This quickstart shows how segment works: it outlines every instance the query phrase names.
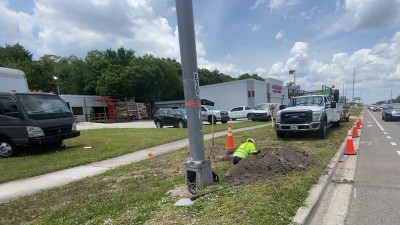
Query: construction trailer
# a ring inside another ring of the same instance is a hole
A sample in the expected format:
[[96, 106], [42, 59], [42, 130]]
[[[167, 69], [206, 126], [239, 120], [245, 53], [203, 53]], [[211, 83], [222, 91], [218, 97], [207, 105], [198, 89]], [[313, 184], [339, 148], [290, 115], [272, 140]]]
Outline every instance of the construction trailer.
[[102, 96], [88, 95], [59, 95], [69, 106], [77, 122], [99, 122], [104, 123], [125, 122], [134, 120], [139, 119], [144, 119], [148, 118], [146, 107], [144, 103], [136, 103], [134, 98], [127, 100], [129, 99], [120, 100]]

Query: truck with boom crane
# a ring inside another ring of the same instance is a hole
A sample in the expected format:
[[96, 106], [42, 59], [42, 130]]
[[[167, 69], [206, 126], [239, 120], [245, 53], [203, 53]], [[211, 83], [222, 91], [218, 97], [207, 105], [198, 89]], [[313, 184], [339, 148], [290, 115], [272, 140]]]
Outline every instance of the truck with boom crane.
[[339, 102], [339, 91], [340, 90], [323, 85], [321, 90], [310, 92], [305, 92], [304, 95], [294, 97], [286, 108], [277, 112], [275, 125], [276, 133], [278, 138], [284, 138], [287, 133], [304, 132], [314, 132], [321, 138], [325, 138], [327, 135], [327, 130], [332, 126], [340, 127], [341, 122], [343, 115], [343, 104]]

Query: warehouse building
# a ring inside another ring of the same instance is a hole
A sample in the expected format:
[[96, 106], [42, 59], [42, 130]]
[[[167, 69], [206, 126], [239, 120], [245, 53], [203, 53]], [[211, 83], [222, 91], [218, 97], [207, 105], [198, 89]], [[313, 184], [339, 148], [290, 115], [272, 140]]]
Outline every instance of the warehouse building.
[[268, 78], [264, 81], [253, 79], [246, 79], [216, 84], [200, 86], [200, 99], [207, 99], [213, 102], [216, 108], [223, 110], [229, 110], [237, 106], [249, 106], [253, 109], [257, 104], [264, 103], [278, 103], [286, 105], [289, 103], [287, 87], [282, 86], [284, 82], [273, 78]]

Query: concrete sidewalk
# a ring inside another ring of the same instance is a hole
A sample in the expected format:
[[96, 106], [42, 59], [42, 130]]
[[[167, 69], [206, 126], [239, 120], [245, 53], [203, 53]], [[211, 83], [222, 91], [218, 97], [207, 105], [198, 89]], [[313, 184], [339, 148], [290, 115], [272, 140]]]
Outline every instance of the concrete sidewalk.
[[[89, 164], [42, 175], [1, 184], [0, 185], [0, 204], [8, 202], [19, 197], [29, 195], [39, 191], [60, 186], [95, 175], [103, 173], [116, 167], [133, 163], [139, 161], [147, 159], [150, 152], [156, 156], [169, 152], [183, 148], [189, 144], [188, 138], [181, 140], [153, 147], [128, 154], [113, 158]], [[270, 126], [270, 122], [266, 124], [243, 128], [233, 129], [234, 133], [263, 127]], [[214, 137], [218, 137], [227, 135], [227, 131], [214, 133]], [[204, 140], [209, 140], [213, 138], [212, 134], [204, 135]]]

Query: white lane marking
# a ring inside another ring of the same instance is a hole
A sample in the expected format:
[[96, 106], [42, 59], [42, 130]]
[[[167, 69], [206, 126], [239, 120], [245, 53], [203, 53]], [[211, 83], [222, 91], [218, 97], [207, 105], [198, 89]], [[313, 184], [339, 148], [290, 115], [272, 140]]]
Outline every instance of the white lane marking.
[[398, 151], [397, 152], [400, 156], [400, 151]]
[[389, 136], [387, 136], [387, 139], [391, 139], [391, 137]]
[[385, 135], [389, 134], [387, 133], [389, 132], [384, 132]]
[[384, 131], [384, 129], [375, 118], [372, 114], [372, 113], [368, 111], [368, 112], [375, 121], [382, 131]]
[[397, 145], [396, 142], [390, 142], [392, 146], [393, 145], [396, 146]]

